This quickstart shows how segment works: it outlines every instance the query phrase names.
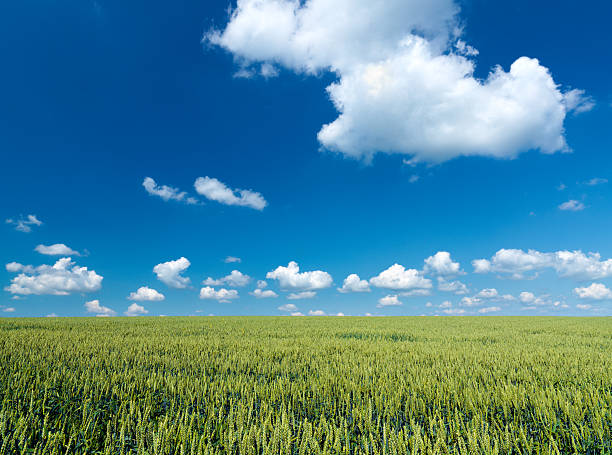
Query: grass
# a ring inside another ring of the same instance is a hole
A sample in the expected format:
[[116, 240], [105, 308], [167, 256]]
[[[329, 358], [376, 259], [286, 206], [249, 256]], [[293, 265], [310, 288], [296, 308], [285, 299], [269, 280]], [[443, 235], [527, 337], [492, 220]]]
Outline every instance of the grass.
[[188, 318], [142, 318], [0, 319], [0, 454], [389, 454], [524, 454], [612, 454], [612, 318], [520, 318], [516, 317], [440, 318], [413, 317], [391, 318], [192, 317]]

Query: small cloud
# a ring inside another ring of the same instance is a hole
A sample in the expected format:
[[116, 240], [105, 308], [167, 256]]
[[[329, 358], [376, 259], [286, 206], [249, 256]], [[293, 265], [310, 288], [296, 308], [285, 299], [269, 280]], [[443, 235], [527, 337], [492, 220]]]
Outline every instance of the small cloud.
[[311, 310], [308, 312], [309, 316], [325, 316], [326, 314], [324, 311], [320, 310]]
[[237, 270], [233, 270], [230, 274], [224, 277], [218, 279], [214, 279], [210, 277], [203, 281], [203, 284], [210, 286], [216, 286], [227, 285], [231, 287], [243, 287], [249, 283], [251, 278]]
[[560, 184], [555, 188], [559, 191], [562, 191], [566, 189], [567, 187], [564, 183], [562, 183]]
[[206, 176], [197, 178], [194, 185], [197, 193], [211, 200], [227, 205], [232, 205], [249, 207], [258, 210], [262, 210], [267, 206], [267, 202], [261, 194], [252, 190], [234, 189], [228, 187], [223, 183], [217, 179]]
[[197, 204], [199, 201], [193, 197], [189, 197], [187, 193], [176, 188], [165, 185], [158, 185], [152, 177], [146, 177], [142, 184], [145, 189], [150, 195], [157, 196], [166, 201], [173, 200], [190, 204]]
[[227, 256], [224, 260], [225, 263], [241, 263], [241, 258], [232, 256]]
[[13, 307], [5, 307], [7, 308], [3, 308], [2, 311], [7, 313], [11, 313], [16, 311], [17, 310]]
[[98, 299], [90, 301], [85, 302], [84, 306], [87, 312], [96, 314], [96, 316], [107, 317], [113, 316], [117, 313], [110, 308], [101, 305]]
[[187, 269], [191, 264], [187, 258], [183, 257], [179, 259], [158, 264], [153, 268], [153, 272], [156, 274], [158, 279], [170, 287], [181, 289], [186, 288], [190, 283], [190, 278], [181, 276], [181, 273]]
[[223, 288], [216, 290], [213, 287], [208, 286], [201, 288], [199, 298], [201, 299], [209, 299], [216, 300], [222, 303], [227, 303], [234, 299], [237, 299], [239, 296], [237, 290], [233, 289], [230, 290]]
[[132, 303], [124, 313], [125, 315], [130, 317], [141, 316], [147, 314], [148, 314], [148, 310], [147, 310], [142, 306], [136, 303]]
[[451, 308], [449, 309], [444, 309], [443, 312], [444, 313], [448, 315], [461, 315], [465, 313], [465, 310], [460, 308]]
[[593, 178], [587, 181], [583, 183], [586, 185], [589, 186], [595, 186], [603, 184], [608, 183], [608, 179], [602, 178]]
[[145, 286], [138, 288], [137, 292], [131, 292], [129, 296], [128, 295], [128, 300], [139, 301], [161, 301], [165, 299], [165, 296], [154, 289]]
[[270, 78], [277, 77], [279, 73], [278, 69], [273, 65], [269, 63], [263, 63], [260, 68], [260, 75], [266, 79]]
[[577, 303], [576, 308], [583, 310], [587, 310], [592, 309], [592, 305], [588, 304], [578, 304]]
[[585, 91], [578, 89], [574, 89], [569, 91], [564, 94], [564, 100], [566, 108], [568, 112], [572, 112], [576, 115], [592, 110], [595, 106], [595, 100], [590, 96], [585, 95]]
[[288, 312], [294, 312], [298, 311], [298, 307], [294, 304], [290, 303], [288, 303], [278, 307], [278, 310]]
[[482, 308], [478, 310], [478, 313], [485, 314], [493, 312], [497, 312], [501, 311], [501, 307], [497, 306], [491, 306], [493, 307], [488, 307]]
[[314, 298], [316, 296], [316, 292], [312, 291], [304, 291], [302, 292], [294, 293], [290, 293], [287, 297], [287, 299], [292, 300], [298, 300]]
[[584, 210], [585, 206], [582, 202], [575, 200], [569, 200], [557, 206], [559, 209], [565, 211], [579, 211]]
[[593, 283], [587, 287], [578, 287], [574, 289], [574, 293], [581, 299], [604, 300], [612, 300], [612, 291], [603, 284], [599, 283]]
[[65, 244], [61, 244], [45, 245], [40, 244], [35, 247], [35, 251], [41, 254], [46, 255], [51, 255], [74, 256], [82, 256], [79, 252], [72, 249]]
[[414, 174], [410, 176], [408, 180], [410, 184], [411, 183], [416, 183], [421, 178], [418, 175]]
[[38, 219], [36, 215], [29, 214], [25, 219], [21, 216], [17, 219], [6, 219], [5, 223], [15, 226], [15, 230], [26, 233], [32, 232], [32, 226], [40, 226], [44, 223]]
[[378, 300], [377, 308], [381, 308], [389, 306], [401, 306], [403, 303], [399, 300], [398, 295], [388, 295], [383, 297]]
[[338, 288], [338, 291], [342, 293], [357, 292], [370, 292], [370, 289], [368, 281], [359, 279], [361, 278], [356, 274], [349, 274], [345, 279], [341, 288]]
[[260, 288], [258, 288], [253, 291], [249, 293], [258, 299], [269, 298], [277, 298], [278, 294], [271, 290], [264, 290]]

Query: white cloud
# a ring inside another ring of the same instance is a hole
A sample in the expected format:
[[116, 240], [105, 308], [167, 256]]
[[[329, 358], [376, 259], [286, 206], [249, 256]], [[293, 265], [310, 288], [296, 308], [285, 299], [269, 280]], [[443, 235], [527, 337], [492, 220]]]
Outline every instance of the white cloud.
[[461, 273], [460, 264], [457, 262], [453, 262], [449, 252], [441, 251], [436, 253], [436, 254], [425, 259], [425, 263], [424, 272], [442, 276], [447, 276], [456, 275]]
[[295, 304], [289, 303], [288, 303], [278, 307], [278, 310], [288, 312], [295, 312], [299, 309], [298, 308]]
[[369, 292], [370, 290], [369, 284], [367, 280], [361, 280], [357, 274], [349, 274], [345, 279], [341, 288], [338, 288], [338, 291], [342, 293], [357, 292]]
[[441, 309], [447, 308], [451, 308], [453, 306], [451, 301], [443, 301], [439, 306], [439, 308], [443, 308]]
[[268, 283], [264, 280], [258, 280], [257, 283], [257, 288], [259, 289], [263, 289], [267, 287], [268, 285]]
[[304, 314], [300, 312], [295, 312], [291, 313], [291, 316], [304, 316]]
[[592, 308], [592, 305], [588, 304], [578, 304], [575, 306], [579, 309], [584, 310], [588, 310]]
[[590, 186], [594, 186], [604, 184], [608, 182], [608, 179], [602, 178], [598, 178], [596, 177], [584, 182], [585, 185]]
[[467, 307], [476, 306], [482, 304], [482, 300], [480, 298], [476, 297], [468, 297], [466, 296], [461, 299], [460, 303], [464, 306], [469, 306]]
[[11, 224], [15, 226], [15, 230], [22, 232], [28, 233], [32, 231], [32, 226], [39, 226], [43, 224], [35, 215], [30, 214], [25, 219], [21, 216], [17, 219], [6, 219], [6, 224]]
[[254, 296], [258, 299], [267, 298], [274, 298], [278, 297], [278, 294], [271, 290], [264, 290], [260, 288], [258, 288], [253, 291], [249, 293]]
[[108, 317], [116, 315], [116, 312], [110, 308], [100, 305], [99, 300], [95, 299], [97, 300], [93, 300], [85, 302], [84, 306], [88, 312], [93, 313], [100, 317]]
[[370, 283], [377, 287], [396, 290], [408, 290], [417, 288], [424, 289], [429, 289], [432, 287], [431, 280], [423, 277], [422, 272], [414, 269], [406, 269], [401, 265], [396, 263], [382, 272], [377, 276], [370, 279]]
[[466, 285], [460, 281], [446, 281], [443, 277], [438, 277], [438, 290], [445, 292], [452, 292], [457, 295], [463, 295], [468, 293], [468, 289]]
[[181, 276], [181, 273], [187, 269], [191, 264], [187, 258], [182, 257], [178, 259], [158, 264], [153, 268], [153, 272], [156, 274], [158, 279], [170, 287], [177, 288], [186, 288], [190, 283], [190, 278]]
[[196, 204], [198, 203], [197, 199], [188, 196], [187, 193], [176, 188], [164, 185], [158, 186], [152, 177], [146, 177], [142, 184], [146, 191], [151, 195], [157, 196], [161, 198], [165, 201], [174, 200], [191, 204]]
[[[590, 253], [586, 254], [579, 250], [575, 251], [568, 251], [564, 250], [550, 253], [545, 253], [534, 250], [525, 251], [516, 249], [501, 249], [492, 257], [490, 261], [483, 259], [472, 261], [476, 273], [497, 272], [507, 274], [515, 278], [524, 278], [524, 273], [535, 272], [549, 268], [555, 270], [560, 277], [582, 280], [595, 280], [612, 276], [612, 259], [602, 261], [599, 253]], [[487, 266], [482, 266], [485, 261]]]
[[479, 309], [478, 312], [478, 313], [487, 314], [485, 313], [497, 312], [501, 311], [501, 307], [497, 306], [490, 306], [492, 307], [487, 307]]
[[231, 189], [217, 179], [206, 176], [197, 178], [194, 185], [197, 193], [209, 199], [223, 204], [249, 207], [258, 210], [262, 210], [267, 206], [267, 202], [260, 193], [251, 190]]
[[324, 311], [320, 310], [311, 310], [307, 313], [311, 316], [325, 316], [326, 314]]
[[241, 263], [241, 258], [232, 256], [227, 256], [224, 260], [225, 263]]
[[493, 288], [485, 288], [478, 292], [476, 295], [477, 298], [489, 299], [493, 299], [498, 297], [499, 295], [497, 290]]
[[612, 291], [604, 285], [600, 283], [593, 283], [587, 287], [578, 287], [574, 289], [574, 293], [582, 299], [607, 300], [612, 300]]
[[321, 128], [317, 136], [322, 146], [351, 157], [367, 159], [377, 152], [407, 154], [417, 161], [439, 162], [463, 155], [477, 155], [511, 159], [523, 151], [538, 149], [545, 153], [568, 150], [564, 136], [564, 121], [568, 111], [583, 112], [593, 106], [580, 89], [562, 93], [548, 70], [535, 59], [524, 57], [517, 59], [507, 71], [495, 66], [485, 80], [474, 77], [475, 63], [471, 58], [478, 51], [457, 36], [459, 5], [451, 0], [400, 0], [378, 1], [356, 0], [239, 0], [223, 30], [212, 30], [203, 39], [232, 53], [243, 75], [255, 75], [261, 63], [284, 67], [299, 73], [316, 74], [326, 71], [333, 71], [338, 79], [326, 89], [339, 114], [337, 119]]
[[216, 286], [227, 285], [231, 287], [244, 287], [249, 283], [251, 278], [237, 270], [233, 270], [230, 274], [226, 276], [219, 279], [214, 279], [210, 277], [203, 281], [203, 284], [210, 286]]
[[405, 296], [413, 297], [416, 296], [427, 296], [431, 295], [431, 290], [429, 289], [412, 289], [412, 290], [401, 292], [400, 295]]
[[267, 273], [266, 278], [278, 280], [281, 288], [293, 290], [317, 290], [327, 288], [331, 286], [333, 281], [331, 275], [326, 272], [318, 270], [299, 273], [299, 266], [295, 261], [290, 261], [287, 267], [279, 266], [274, 270]]
[[156, 290], [145, 286], [142, 287], [138, 288], [136, 292], [131, 292], [127, 299], [137, 301], [161, 301], [165, 299], [165, 296]]
[[26, 295], [67, 295], [78, 292], [91, 292], [100, 290], [103, 277], [85, 267], [78, 267], [68, 256], [58, 260], [53, 266], [43, 265], [36, 267], [12, 263], [7, 264], [7, 270], [13, 272], [22, 272], [12, 279], [10, 286], [5, 287], [5, 291], [15, 294]]
[[6, 307], [2, 308], [2, 311], [8, 313], [12, 313], [16, 311], [17, 310], [13, 307]]
[[378, 300], [377, 308], [381, 308], [389, 306], [401, 306], [403, 303], [399, 300], [398, 295], [388, 295], [383, 297]]
[[445, 314], [450, 315], [461, 315], [465, 313], [465, 310], [460, 308], [448, 308], [450, 309], [446, 309], [442, 310]]
[[316, 296], [316, 292], [312, 291], [301, 291], [303, 292], [291, 293], [287, 296], [287, 299], [292, 300], [298, 300], [314, 298]]
[[534, 294], [530, 292], [524, 292], [526, 291], [519, 293], [519, 300], [523, 303], [529, 303], [534, 302], [536, 298]]
[[136, 316], [141, 316], [147, 314], [148, 314], [148, 310], [147, 310], [142, 306], [136, 303], [132, 303], [124, 313], [127, 316], [133, 317]]
[[72, 249], [66, 245], [62, 244], [45, 245], [39, 244], [41, 245], [36, 246], [35, 251], [41, 254], [46, 255], [76, 256], [80, 256], [79, 252]]
[[559, 209], [565, 211], [579, 211], [584, 210], [585, 206], [582, 202], [575, 200], [569, 200], [557, 206]]
[[215, 290], [213, 287], [208, 286], [201, 288], [199, 297], [202, 299], [207, 299], [216, 300], [220, 302], [226, 303], [234, 299], [238, 299], [238, 291], [234, 289], [229, 290], [224, 288], [220, 288], [219, 290]]

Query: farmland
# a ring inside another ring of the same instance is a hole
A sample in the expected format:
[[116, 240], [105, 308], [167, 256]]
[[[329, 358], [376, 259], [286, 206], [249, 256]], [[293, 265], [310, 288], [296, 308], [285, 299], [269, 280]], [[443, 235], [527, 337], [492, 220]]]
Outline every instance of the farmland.
[[351, 454], [460, 453], [464, 454], [563, 453], [609, 454], [612, 450], [612, 318], [538, 318], [484, 317], [478, 318], [188, 317], [182, 318], [122, 318], [0, 319], [0, 454], [26, 453], [183, 454]]

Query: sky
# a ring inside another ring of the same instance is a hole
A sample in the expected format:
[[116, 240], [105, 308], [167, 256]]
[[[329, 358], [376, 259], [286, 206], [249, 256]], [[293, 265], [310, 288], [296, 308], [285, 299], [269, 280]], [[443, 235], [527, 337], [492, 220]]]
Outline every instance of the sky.
[[213, 1], [24, 0], [1, 2], [0, 11], [2, 54], [0, 121], [0, 254], [0, 316], [319, 315], [535, 315], [612, 316], [612, 90], [612, 38], [608, 23], [612, 10], [610, 2], [445, 0], [265, 0]]

